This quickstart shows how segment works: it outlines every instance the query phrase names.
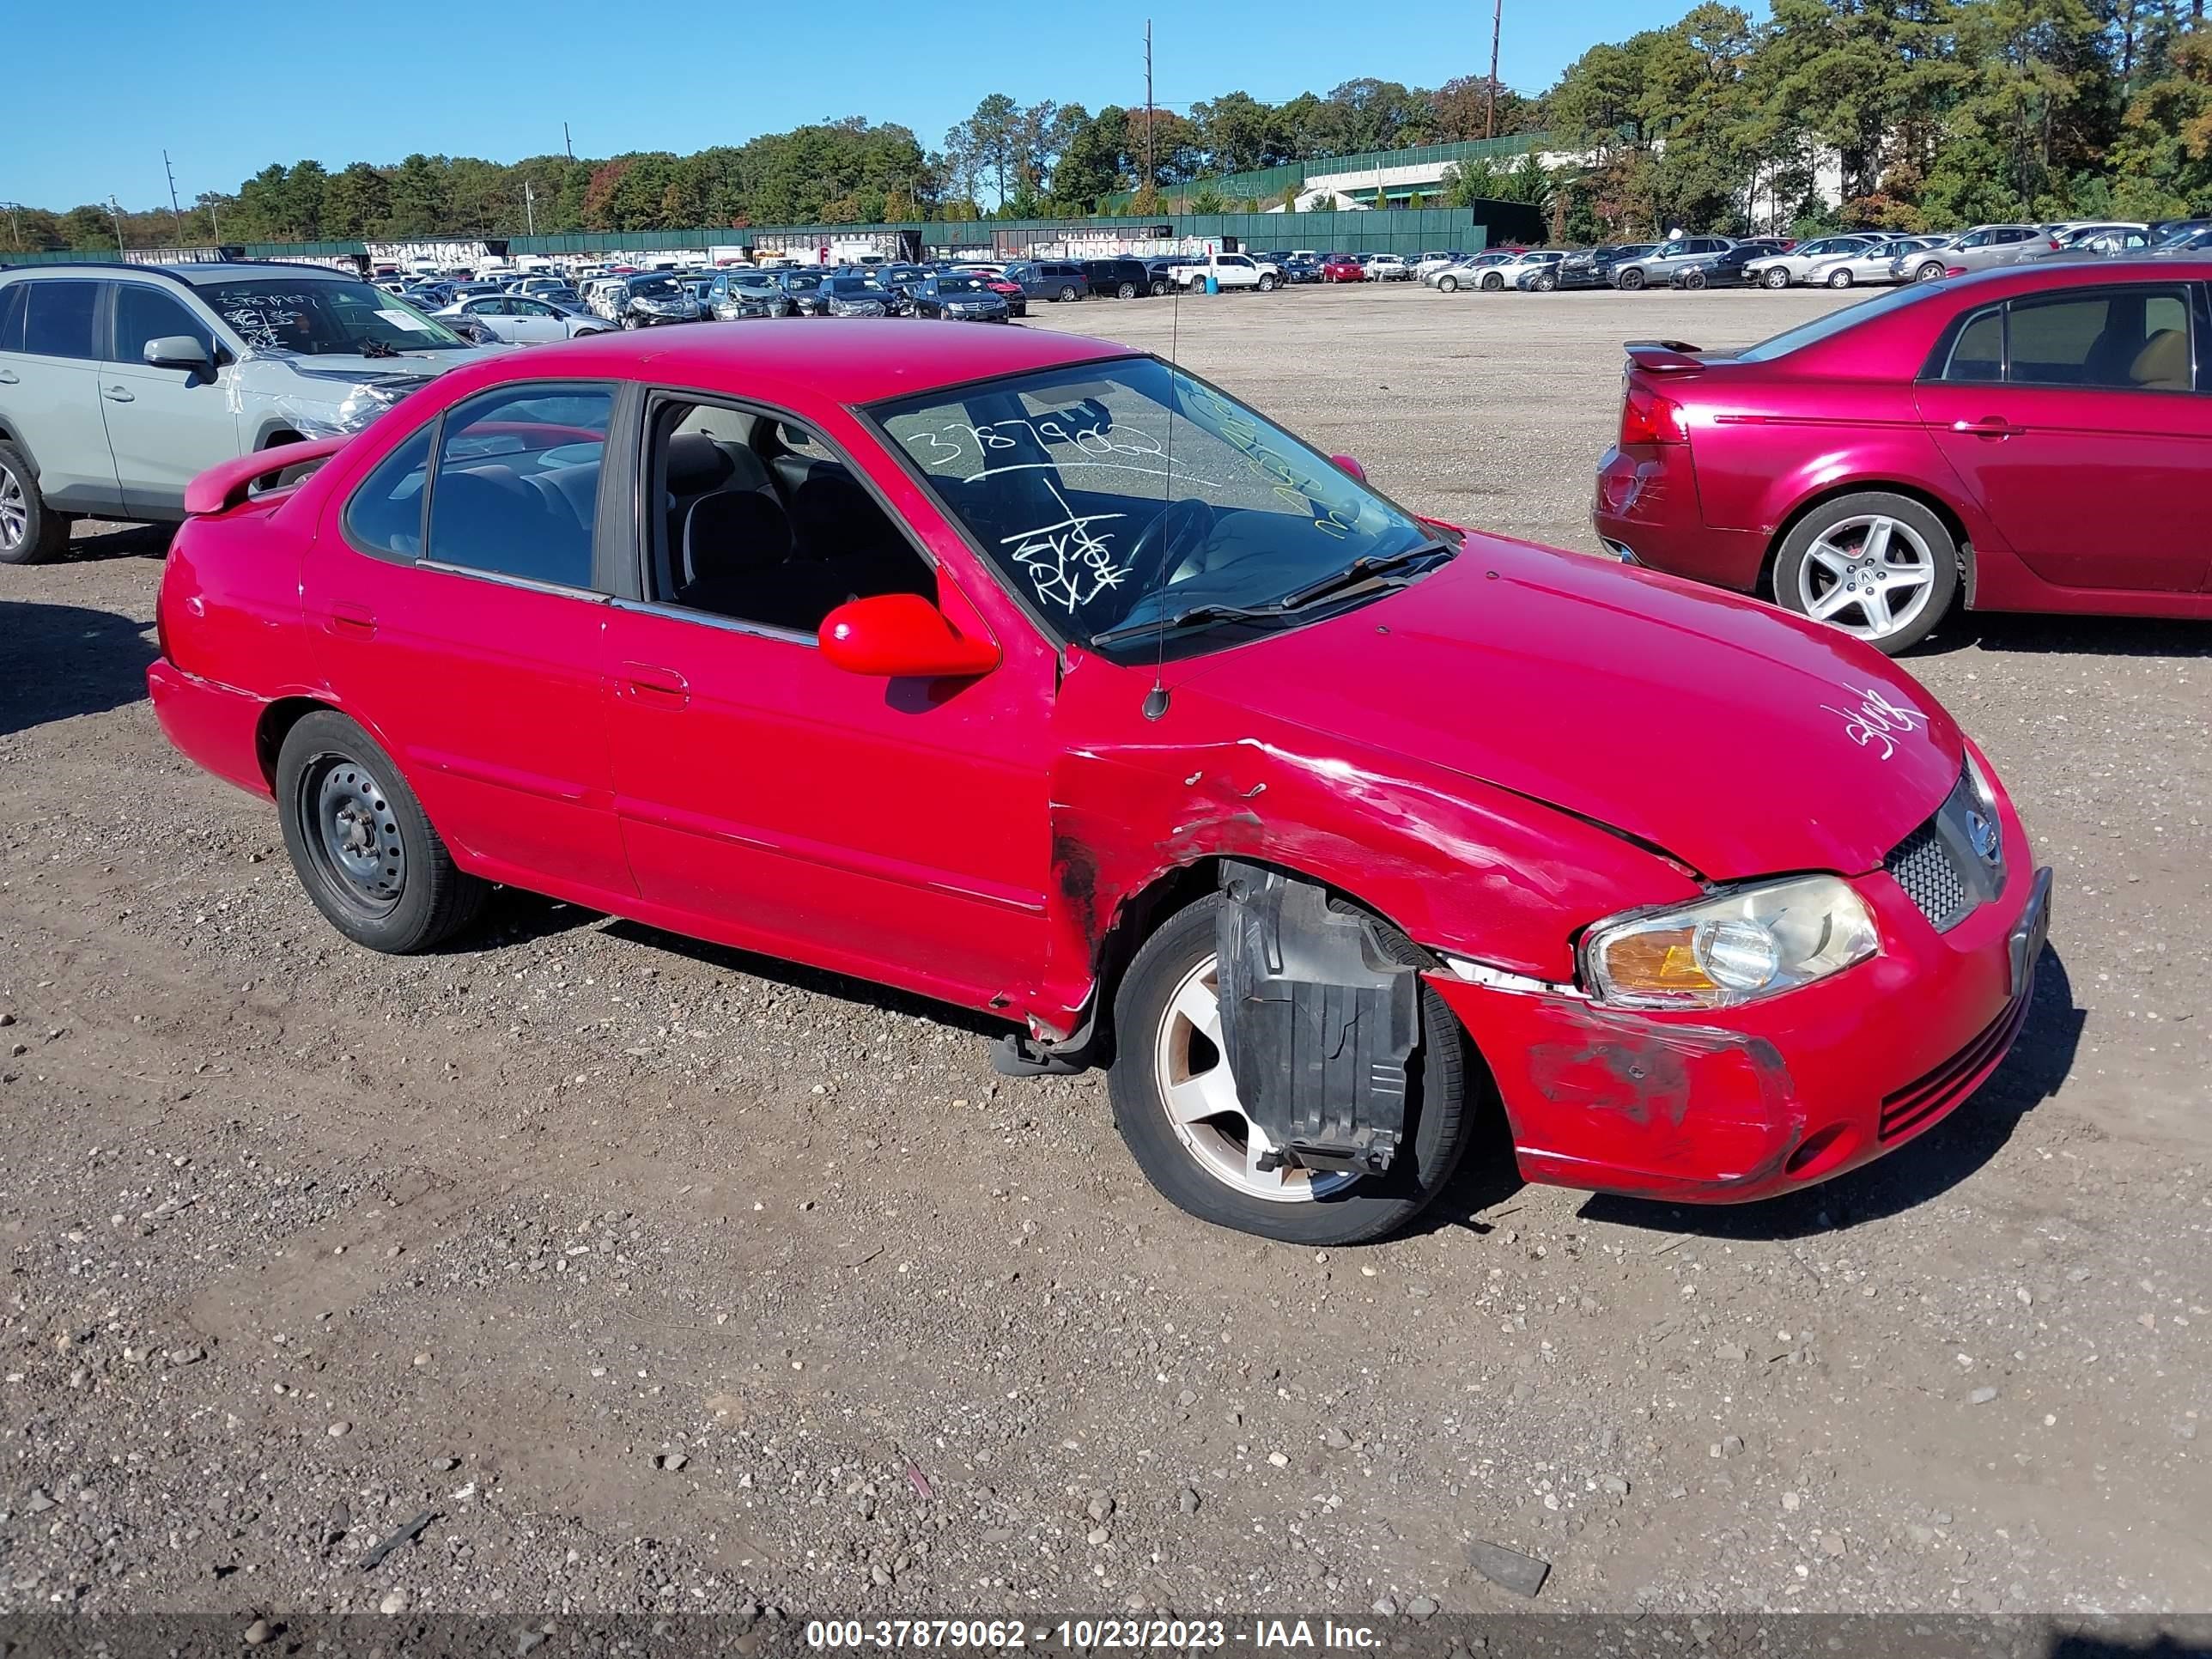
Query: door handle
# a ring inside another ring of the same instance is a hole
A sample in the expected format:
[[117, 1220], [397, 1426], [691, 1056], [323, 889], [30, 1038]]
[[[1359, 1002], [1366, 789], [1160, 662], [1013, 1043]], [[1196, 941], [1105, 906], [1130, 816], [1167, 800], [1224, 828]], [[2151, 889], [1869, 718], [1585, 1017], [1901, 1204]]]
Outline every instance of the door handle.
[[683, 705], [688, 702], [689, 685], [684, 676], [671, 668], [636, 662], [625, 662], [622, 665], [625, 693], [633, 698]]
[[125, 403], [135, 400], [134, 396], [126, 387], [120, 386], [112, 386], [104, 389], [104, 395], [111, 400]]
[[2022, 430], [2001, 416], [1990, 416], [1972, 421], [1961, 419], [1952, 422], [1952, 429], [1957, 434], [2001, 438], [2016, 434]]
[[13, 385], [19, 383], [19, 377], [11, 370], [0, 368], [0, 384]]
[[378, 629], [374, 614], [364, 606], [347, 602], [334, 602], [331, 607], [327, 630], [335, 634], [344, 634], [363, 638], [374, 637]]

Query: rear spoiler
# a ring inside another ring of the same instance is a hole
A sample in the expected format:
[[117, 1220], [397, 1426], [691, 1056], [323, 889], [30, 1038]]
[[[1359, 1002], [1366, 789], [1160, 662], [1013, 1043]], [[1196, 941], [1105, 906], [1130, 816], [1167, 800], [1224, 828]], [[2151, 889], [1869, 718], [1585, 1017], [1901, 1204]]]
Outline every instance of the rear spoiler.
[[203, 516], [222, 513], [243, 502], [258, 482], [283, 472], [321, 462], [350, 442], [350, 435], [340, 435], [271, 447], [211, 467], [191, 479], [185, 491], [184, 507], [188, 515]]
[[1625, 345], [1630, 359], [1636, 367], [1655, 374], [1674, 374], [1699, 371], [1708, 366], [1697, 354], [1698, 348], [1686, 343], [1676, 341], [1630, 341]]

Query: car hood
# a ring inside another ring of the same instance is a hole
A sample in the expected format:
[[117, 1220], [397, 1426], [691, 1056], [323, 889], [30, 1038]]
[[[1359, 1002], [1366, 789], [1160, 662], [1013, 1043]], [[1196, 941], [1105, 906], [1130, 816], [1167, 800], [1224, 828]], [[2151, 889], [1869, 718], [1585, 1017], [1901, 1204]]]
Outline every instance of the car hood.
[[1866, 872], [1934, 811], [1957, 782], [1964, 757], [1960, 731], [1922, 686], [1863, 643], [1753, 601], [1662, 576], [1499, 538], [1471, 537], [1456, 560], [1400, 592], [1333, 618], [1195, 659], [1185, 684], [1212, 700], [1243, 704], [1256, 724], [1285, 720], [1343, 754], [1388, 752], [1397, 767], [1427, 768], [1510, 790], [1653, 845], [1714, 880], [1810, 870]]
[[306, 395], [341, 402], [352, 389], [366, 386], [410, 391], [444, 373], [503, 351], [503, 347], [482, 346], [402, 352], [395, 356], [365, 357], [355, 355], [319, 354], [309, 356], [258, 350], [240, 366], [255, 370], [247, 378], [251, 390], [301, 394], [302, 380], [314, 388]]

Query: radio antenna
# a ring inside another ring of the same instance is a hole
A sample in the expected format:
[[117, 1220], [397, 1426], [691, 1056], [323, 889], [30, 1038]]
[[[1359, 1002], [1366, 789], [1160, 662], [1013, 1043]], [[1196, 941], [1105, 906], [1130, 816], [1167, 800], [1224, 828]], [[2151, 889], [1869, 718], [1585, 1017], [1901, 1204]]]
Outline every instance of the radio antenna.
[[1176, 409], [1176, 368], [1179, 358], [1180, 301], [1185, 288], [1173, 278], [1174, 267], [1170, 266], [1171, 301], [1171, 326], [1168, 371], [1159, 574], [1155, 590], [1157, 629], [1155, 678], [1143, 702], [1141, 712], [1147, 720], [1158, 720], [1168, 711], [1169, 697], [1164, 681], [1164, 653], [1167, 634], [1164, 611], [1173, 527], [1167, 520], [1172, 511], [1172, 453]]

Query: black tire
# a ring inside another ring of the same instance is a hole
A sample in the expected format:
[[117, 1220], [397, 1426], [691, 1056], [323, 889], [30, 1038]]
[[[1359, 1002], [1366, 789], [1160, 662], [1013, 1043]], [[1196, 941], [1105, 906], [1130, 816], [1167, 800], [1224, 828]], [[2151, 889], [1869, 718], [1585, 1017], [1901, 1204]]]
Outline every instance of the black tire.
[[1063, 285], [1059, 290], [1055, 297], [1060, 302], [1071, 302], [1079, 299], [1079, 294], [1073, 285]]
[[1545, 292], [1555, 291], [1558, 286], [1557, 276], [1549, 273], [1538, 275], [1534, 284], [1535, 291]]
[[[21, 565], [49, 561], [62, 556], [70, 540], [70, 521], [43, 502], [33, 469], [22, 453], [12, 443], [0, 442], [0, 502], [5, 502], [6, 516], [0, 519], [0, 564]], [[20, 513], [21, 530], [9, 529]]]
[[1762, 272], [1761, 282], [1766, 289], [1778, 290], [1785, 289], [1790, 285], [1790, 278], [1787, 268], [1777, 266]]
[[1451, 1178], [1468, 1146], [1475, 1120], [1471, 1097], [1474, 1073], [1465, 1038], [1455, 1019], [1432, 990], [1421, 989], [1424, 1038], [1412, 1065], [1407, 1104], [1413, 1127], [1387, 1174], [1359, 1178], [1334, 1195], [1301, 1202], [1278, 1202], [1242, 1193], [1208, 1170], [1179, 1140], [1164, 1108], [1157, 1077], [1156, 1035], [1175, 989], [1215, 951], [1216, 919], [1224, 900], [1215, 893], [1174, 915], [1146, 941], [1122, 979], [1115, 1001], [1116, 1057], [1108, 1080], [1116, 1127], [1139, 1169], [1164, 1197], [1190, 1215], [1224, 1227], [1306, 1247], [1328, 1247], [1375, 1240], [1405, 1226], [1427, 1206]]
[[1856, 517], [1876, 514], [1908, 524], [1927, 545], [1933, 567], [1930, 596], [1921, 611], [1904, 628], [1881, 636], [1857, 635], [1886, 655], [1897, 656], [1922, 642], [1942, 622], [1954, 605], [1959, 586], [1959, 551], [1955, 539], [1939, 517], [1916, 499], [1885, 491], [1858, 491], [1823, 502], [1794, 526], [1777, 554], [1773, 579], [1775, 600], [1784, 607], [1802, 615], [1808, 614], [1802, 573], [1813, 546], [1833, 528]]
[[1622, 290], [1634, 292], [1642, 290], [1646, 286], [1646, 275], [1641, 269], [1632, 267], [1621, 272], [1618, 278], [1618, 285]]
[[1939, 279], [1944, 275], [1945, 266], [1941, 260], [1930, 260], [1923, 263], [1915, 270], [1914, 281], [1925, 282]]
[[[395, 763], [357, 724], [334, 711], [319, 710], [302, 717], [285, 735], [276, 767], [276, 793], [283, 836], [296, 873], [312, 901], [337, 930], [359, 944], [388, 954], [412, 954], [431, 948], [475, 920], [489, 890], [489, 884], [459, 869]], [[341, 854], [327, 817], [346, 820], [368, 840], [356, 854]], [[356, 856], [376, 866], [368, 877], [348, 874], [343, 859]]]
[[1165, 278], [1156, 277], [1152, 280], [1150, 287], [1151, 295], [1154, 297], [1164, 297], [1170, 292], [1170, 285]]
[[1115, 297], [1126, 301], [1137, 297], [1138, 290], [1137, 285], [1132, 282], [1123, 281], [1117, 284], [1115, 290]]
[[621, 319], [621, 327], [625, 330], [636, 330], [642, 326], [641, 321], [636, 315], [626, 313]]
[[1681, 280], [1683, 288], [1699, 291], [1707, 286], [1707, 277], [1703, 271], [1692, 270], [1685, 273]]
[[1480, 287], [1486, 291], [1500, 291], [1504, 289], [1504, 283], [1503, 276], [1494, 271], [1485, 273], [1481, 279]]
[[1846, 268], [1839, 267], [1827, 276], [1826, 286], [1834, 289], [1848, 289], [1852, 284], [1853, 279], [1851, 272]]
[[1276, 278], [1270, 273], [1262, 273], [1256, 284], [1258, 290], [1263, 293], [1272, 292], [1277, 286]]
[[1449, 293], [1456, 292], [1460, 283], [1455, 276], [1447, 275], [1439, 277], [1436, 285], [1440, 291]]

